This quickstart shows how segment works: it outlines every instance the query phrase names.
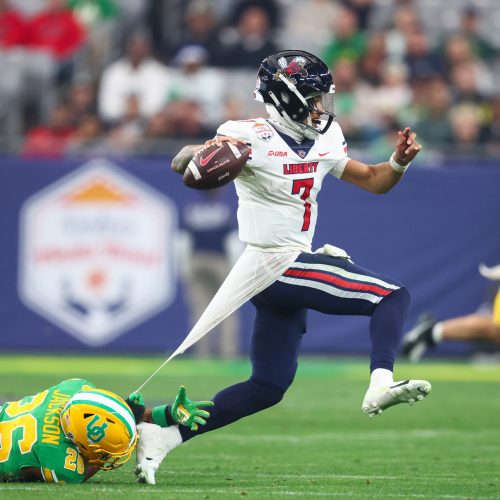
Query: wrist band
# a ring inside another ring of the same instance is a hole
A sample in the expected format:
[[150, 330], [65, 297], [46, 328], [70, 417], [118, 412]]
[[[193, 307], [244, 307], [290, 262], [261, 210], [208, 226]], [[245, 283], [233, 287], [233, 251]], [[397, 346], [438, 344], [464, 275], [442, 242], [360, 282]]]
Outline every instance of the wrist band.
[[169, 405], [162, 405], [153, 408], [152, 411], [151, 418], [154, 424], [158, 425], [161, 427], [169, 427], [173, 425], [177, 425], [177, 424], [171, 415], [170, 409]]
[[153, 423], [160, 426], [161, 427], [169, 427], [170, 425], [167, 418], [166, 414], [167, 408], [168, 410], [167, 405], [161, 405], [163, 406], [158, 406], [153, 408], [152, 411], [152, 415], [151, 415]]
[[391, 168], [395, 171], [399, 173], [404, 173], [409, 167], [411, 163], [410, 161], [407, 165], [402, 165], [398, 163], [395, 159], [395, 153], [393, 153], [390, 158], [389, 161]]

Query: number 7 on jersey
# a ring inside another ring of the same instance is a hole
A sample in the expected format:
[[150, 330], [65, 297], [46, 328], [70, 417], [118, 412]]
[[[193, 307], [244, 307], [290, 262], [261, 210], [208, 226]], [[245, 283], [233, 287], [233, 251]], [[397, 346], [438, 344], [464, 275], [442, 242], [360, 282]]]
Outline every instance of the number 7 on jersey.
[[303, 179], [294, 179], [292, 187], [292, 195], [300, 194], [300, 191], [303, 189], [300, 199], [304, 201], [304, 212], [303, 223], [301, 231], [307, 231], [310, 225], [311, 209], [311, 205], [309, 201], [307, 201], [314, 183], [314, 178], [307, 178]]

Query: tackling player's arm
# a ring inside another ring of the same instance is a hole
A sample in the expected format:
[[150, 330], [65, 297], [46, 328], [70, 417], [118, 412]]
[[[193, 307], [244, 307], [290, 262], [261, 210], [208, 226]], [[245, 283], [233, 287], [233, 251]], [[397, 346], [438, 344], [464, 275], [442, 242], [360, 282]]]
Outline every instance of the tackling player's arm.
[[182, 148], [172, 160], [171, 169], [180, 174], [184, 174], [185, 170], [195, 154], [199, 152], [202, 149], [210, 146], [214, 144], [220, 145], [224, 142], [229, 142], [235, 145], [238, 143], [245, 143], [245, 141], [232, 137], [220, 135], [208, 140], [203, 145], [188, 145]]
[[187, 396], [185, 386], [180, 386], [174, 402], [170, 405], [166, 404], [152, 408], [146, 408], [141, 393], [132, 393], [126, 400], [134, 415], [137, 424], [143, 422], [156, 424], [162, 427], [166, 427], [174, 425], [184, 425], [196, 431], [199, 425], [205, 425], [207, 419], [211, 413], [201, 408], [214, 406], [213, 401], [191, 401]]
[[389, 161], [375, 165], [369, 165], [356, 160], [350, 159], [347, 163], [341, 179], [356, 185], [371, 192], [378, 194], [382, 194], [387, 192], [398, 183], [409, 164], [416, 156], [422, 148], [420, 144], [416, 142], [416, 134], [408, 127], [403, 130], [398, 132], [399, 137], [394, 152]]

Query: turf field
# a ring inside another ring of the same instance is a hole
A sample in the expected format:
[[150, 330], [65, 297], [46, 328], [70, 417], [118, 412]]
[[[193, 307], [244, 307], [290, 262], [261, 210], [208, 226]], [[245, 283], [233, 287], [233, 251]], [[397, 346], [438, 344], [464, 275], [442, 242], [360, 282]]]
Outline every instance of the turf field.
[[[411, 407], [403, 405], [390, 409], [379, 417], [369, 419], [359, 409], [366, 386], [366, 365], [365, 361], [334, 359], [302, 360], [295, 382], [280, 405], [221, 430], [191, 441], [173, 452], [159, 470], [156, 486], [135, 484], [132, 462], [113, 472], [99, 474], [83, 485], [0, 484], [0, 498], [10, 499], [57, 496], [57, 500], [92, 497], [99, 499], [152, 497], [165, 499], [286, 498], [319, 498], [323, 497], [393, 499], [467, 499], [500, 498], [500, 367], [444, 363], [423, 364], [416, 366], [400, 364], [396, 373], [398, 378], [428, 378], [433, 384], [433, 392], [424, 402]], [[32, 394], [67, 377], [86, 377], [98, 385], [125, 395], [138, 386], [163, 360], [155, 358], [55, 357], [0, 356], [0, 400]], [[190, 397], [206, 399], [221, 387], [246, 378], [249, 368], [247, 362], [221, 362], [197, 361], [181, 358], [168, 365], [143, 391], [148, 404], [171, 399], [180, 383], [186, 384]]]

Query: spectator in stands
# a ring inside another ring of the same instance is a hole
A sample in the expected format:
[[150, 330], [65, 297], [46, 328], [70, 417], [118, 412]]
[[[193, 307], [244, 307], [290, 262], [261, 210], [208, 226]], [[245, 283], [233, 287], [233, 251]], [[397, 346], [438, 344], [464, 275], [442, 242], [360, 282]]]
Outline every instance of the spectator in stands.
[[[295, 2], [285, 10], [283, 28], [280, 32], [279, 40], [282, 47], [301, 47], [301, 49], [318, 55], [324, 47], [325, 41], [331, 37], [333, 23], [336, 18], [339, 7], [337, 3], [330, 0], [302, 0], [299, 2]], [[314, 19], [314, 22], [304, 22], [304, 19]]]
[[491, 44], [480, 32], [480, 12], [473, 6], [468, 6], [463, 12], [461, 17], [460, 32], [469, 41], [476, 56], [483, 60], [490, 61], [494, 58], [500, 56], [500, 51]]
[[237, 22], [236, 29], [228, 29], [222, 36], [223, 49], [221, 53], [221, 58], [220, 62], [222, 66], [237, 68], [242, 67], [255, 68], [266, 57], [277, 50], [277, 48], [271, 38], [271, 21], [267, 10], [261, 6], [257, 5], [253, 5], [248, 7], [241, 12]]
[[20, 60], [20, 44], [24, 42], [26, 23], [21, 13], [6, 0], [0, 0], [0, 66], [2, 70], [2, 77], [0, 81], [0, 131], [10, 139], [21, 132], [21, 110], [23, 94], [24, 73]]
[[73, 55], [82, 45], [85, 39], [85, 31], [73, 13], [68, 7], [65, 0], [47, 0], [44, 9], [28, 21], [26, 42], [29, 47], [34, 50], [40, 50], [49, 52], [52, 56], [59, 60], [67, 59]]
[[125, 114], [117, 125], [113, 127], [108, 137], [108, 145], [113, 154], [121, 154], [130, 153], [137, 149], [138, 144], [142, 139], [144, 133], [145, 121], [140, 112], [139, 105], [139, 101], [135, 95], [130, 95], [127, 101]]
[[88, 33], [88, 41], [85, 49], [84, 58], [85, 69], [95, 77], [100, 73], [107, 63], [109, 63], [117, 36], [117, 23], [120, 12], [115, 0], [67, 0], [68, 4], [75, 14], [82, 25], [85, 26]]
[[208, 53], [204, 46], [190, 45], [182, 48], [174, 58], [173, 62], [179, 69], [172, 73], [170, 100], [187, 100], [199, 103], [203, 114], [202, 120], [205, 127], [211, 128], [215, 131], [222, 118], [224, 98], [224, 81], [220, 71], [214, 68], [207, 67]]
[[[468, 123], [478, 118], [480, 129], [484, 131], [483, 127], [487, 125], [488, 118], [490, 115], [490, 108], [489, 103], [485, 96], [478, 90], [478, 83], [475, 75], [473, 62], [464, 62], [457, 65], [454, 69], [451, 76], [451, 87], [452, 103], [457, 106], [461, 105], [465, 105], [465, 109], [474, 108], [474, 112], [464, 113]], [[465, 124], [461, 126], [455, 123], [454, 128], [458, 127], [466, 129], [469, 128]]]
[[0, 51], [7, 50], [13, 47], [21, 45], [24, 41], [26, 36], [26, 21], [20, 12], [11, 5], [8, 0], [0, 0]]
[[369, 146], [369, 154], [373, 161], [378, 161], [382, 162], [387, 156], [387, 153], [391, 151], [394, 139], [398, 137], [398, 132], [401, 128], [401, 125], [391, 116], [385, 115], [381, 117], [380, 116], [378, 128], [380, 133], [374, 137]]
[[444, 65], [448, 78], [452, 80], [454, 70], [459, 66], [463, 64], [467, 65], [470, 75], [474, 80], [477, 91], [483, 95], [490, 94], [494, 87], [491, 71], [487, 65], [475, 56], [471, 45], [467, 38], [460, 34], [455, 34], [447, 38], [444, 48]]
[[341, 0], [343, 4], [344, 4], [349, 8], [355, 13], [358, 20], [358, 26], [361, 31], [367, 31], [370, 27], [370, 17], [373, 11], [374, 7], [374, 0]]
[[200, 139], [205, 138], [213, 134], [213, 130], [208, 130], [204, 125], [204, 119], [202, 107], [198, 102], [191, 100], [180, 100], [178, 101], [172, 101], [165, 107], [165, 115], [167, 119], [168, 133], [169, 137], [182, 138], [196, 138]]
[[472, 154], [478, 152], [478, 147], [482, 138], [482, 132], [481, 117], [478, 107], [468, 104], [461, 104], [454, 107], [450, 112], [451, 138], [451, 142], [456, 152]]
[[185, 24], [182, 30], [181, 39], [174, 52], [175, 55], [185, 46], [197, 45], [203, 47], [207, 53], [206, 63], [209, 65], [221, 65], [220, 59], [222, 47], [219, 38], [217, 19], [210, 4], [202, 0], [195, 0], [188, 5], [185, 15], [184, 22]]
[[359, 30], [358, 19], [355, 13], [350, 8], [342, 7], [339, 11], [334, 24], [334, 34], [333, 38], [323, 50], [323, 58], [330, 67], [335, 67], [336, 62], [341, 58], [346, 58], [358, 62], [366, 51], [366, 35]]
[[136, 32], [127, 40], [125, 56], [113, 63], [103, 71], [98, 99], [98, 105], [99, 113], [103, 120], [110, 123], [117, 123], [125, 114], [128, 100], [132, 94], [138, 98], [141, 117], [149, 117], [160, 111], [166, 102], [170, 84], [170, 77], [167, 67], [153, 58], [151, 54], [150, 40], [144, 33]]
[[447, 144], [451, 141], [451, 129], [448, 114], [451, 103], [450, 89], [442, 77], [436, 77], [426, 83], [425, 101], [421, 102], [420, 115], [415, 126], [416, 130], [419, 130], [419, 137], [429, 144], [441, 146]]
[[54, 158], [58, 158], [62, 156], [75, 130], [71, 124], [72, 120], [70, 110], [67, 105], [60, 103], [53, 110], [51, 117], [46, 125], [42, 125], [31, 130], [28, 133], [23, 147], [22, 154], [27, 157]]
[[380, 68], [380, 79], [381, 83], [372, 91], [370, 100], [373, 122], [378, 124], [383, 131], [387, 117], [397, 117], [399, 112], [411, 104], [412, 96], [412, 91], [408, 81], [408, 68], [402, 63], [386, 61]]
[[[29, 61], [29, 65], [40, 65], [42, 72], [56, 72], [58, 82], [64, 83], [70, 80], [74, 71], [77, 52], [82, 48], [86, 38], [86, 32], [84, 28], [78, 21], [75, 15], [68, 7], [65, 0], [45, 0], [44, 9], [29, 19], [27, 25], [25, 43], [34, 56]], [[36, 54], [44, 54], [50, 58], [45, 61]], [[50, 59], [55, 62], [51, 64]]]
[[406, 4], [404, 3], [397, 6], [392, 18], [392, 27], [386, 30], [386, 49], [388, 57], [393, 60], [403, 61], [406, 55], [407, 49], [407, 34], [422, 31], [423, 28], [418, 14], [415, 8], [412, 4]]
[[165, 109], [151, 116], [147, 121], [144, 130], [143, 140], [138, 143], [135, 151], [139, 154], [166, 154], [168, 151], [165, 145], [165, 138], [169, 137], [170, 133], [169, 124]]
[[338, 120], [346, 134], [354, 141], [362, 139], [362, 135], [365, 125], [370, 125], [372, 115], [369, 109], [369, 99], [372, 87], [358, 78], [357, 66], [353, 60], [346, 58], [340, 58], [335, 66], [335, 112]]
[[485, 137], [486, 136], [488, 148], [489, 153], [496, 156], [500, 156], [500, 95], [496, 95], [493, 99], [491, 103], [491, 118], [487, 124]]
[[442, 65], [441, 58], [432, 51], [428, 37], [422, 29], [415, 29], [415, 30], [405, 33], [406, 49], [404, 60], [409, 70], [409, 75], [411, 79], [429, 77], [433, 76], [442, 72]]
[[77, 125], [81, 119], [90, 114], [97, 114], [96, 93], [95, 85], [88, 75], [85, 75], [77, 75], [67, 91], [67, 100], [71, 113], [73, 124]]
[[82, 24], [90, 28], [107, 20], [115, 18], [118, 14], [119, 10], [114, 0], [67, 0], [68, 5], [75, 13]]
[[83, 155], [99, 155], [109, 153], [110, 151], [107, 145], [103, 132], [103, 125], [97, 116], [89, 114], [81, 119], [79, 126], [72, 135], [68, 141], [65, 152], [70, 154]]
[[275, 30], [281, 23], [282, 13], [279, 4], [277, 0], [238, 0], [235, 4], [235, 6], [229, 16], [228, 23], [231, 25], [237, 25], [240, 21], [242, 16], [246, 10], [256, 8], [265, 11], [265, 15], [269, 25], [270, 30]]
[[382, 31], [370, 33], [366, 51], [362, 56], [359, 62], [360, 77], [371, 85], [375, 86], [380, 84], [380, 68], [387, 57], [386, 44], [386, 33]]

